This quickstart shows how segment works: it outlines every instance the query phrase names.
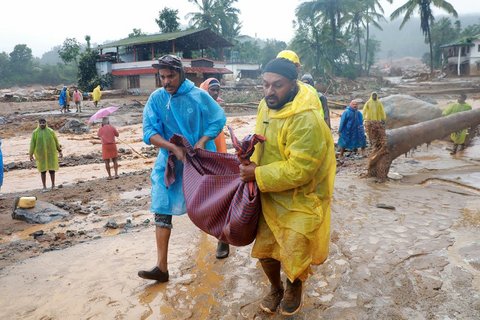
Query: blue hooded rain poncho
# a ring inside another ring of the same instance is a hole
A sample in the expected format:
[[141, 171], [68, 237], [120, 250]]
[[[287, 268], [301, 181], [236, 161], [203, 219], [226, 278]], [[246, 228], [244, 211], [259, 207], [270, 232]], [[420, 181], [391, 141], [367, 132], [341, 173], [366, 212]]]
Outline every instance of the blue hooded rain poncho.
[[351, 106], [347, 106], [346, 110], [342, 114], [338, 131], [339, 133], [338, 146], [349, 150], [353, 150], [358, 148], [362, 148], [366, 147], [366, 139], [365, 132], [363, 124], [363, 117], [361, 112]]
[[[206, 150], [216, 151], [213, 140], [223, 128], [226, 122], [226, 118], [223, 110], [210, 96], [207, 92], [196, 87], [192, 81], [186, 79], [180, 86], [177, 92], [173, 95], [169, 94], [164, 88], [158, 89], [150, 95], [143, 112], [143, 141], [150, 146], [150, 139], [153, 135], [158, 134], [168, 141], [175, 134], [179, 134], [185, 137], [192, 146], [203, 136], [207, 136], [213, 138], [206, 143]], [[183, 164], [179, 159], [175, 165], [175, 182], [167, 188], [164, 181], [164, 177], [168, 156], [168, 149], [161, 148], [151, 174], [152, 187], [151, 196], [151, 211], [160, 214], [180, 215], [186, 213], [186, 207], [182, 188], [183, 178]]]
[[65, 86], [61, 91], [59, 96], [59, 100], [58, 101], [61, 108], [65, 107], [67, 104], [67, 89]]

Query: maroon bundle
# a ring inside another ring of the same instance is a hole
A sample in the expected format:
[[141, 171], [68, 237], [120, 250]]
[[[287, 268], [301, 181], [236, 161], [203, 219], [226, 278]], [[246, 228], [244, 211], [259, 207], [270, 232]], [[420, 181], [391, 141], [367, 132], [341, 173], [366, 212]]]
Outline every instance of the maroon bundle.
[[[247, 163], [254, 150], [254, 145], [265, 140], [261, 135], [250, 135], [240, 142], [235, 137], [231, 129], [229, 128], [237, 155], [213, 152], [201, 149], [194, 149], [184, 137], [177, 135], [172, 136], [170, 142], [187, 149], [186, 158], [184, 162], [183, 181], [183, 188], [188, 215], [194, 224], [202, 230], [220, 240], [235, 246], [242, 246], [250, 244], [255, 238], [259, 215], [261, 211], [260, 196], [257, 185], [253, 182], [247, 183], [241, 181], [239, 174], [240, 158], [243, 163]], [[175, 181], [174, 170], [174, 155], [170, 152], [165, 178], [167, 186]]]

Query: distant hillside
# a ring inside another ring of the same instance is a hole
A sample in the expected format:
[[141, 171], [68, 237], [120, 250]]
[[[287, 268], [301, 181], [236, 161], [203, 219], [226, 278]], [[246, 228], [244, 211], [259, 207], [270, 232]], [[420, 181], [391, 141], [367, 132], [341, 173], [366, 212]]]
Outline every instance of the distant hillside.
[[[399, 28], [402, 20], [400, 18], [393, 21], [388, 21], [381, 24], [383, 29], [383, 31], [374, 28], [372, 31], [373, 37], [381, 42], [381, 51], [378, 55], [378, 59], [384, 59], [388, 57], [390, 51], [393, 58], [397, 58], [409, 56], [421, 58], [429, 49], [427, 44], [425, 44], [424, 37], [421, 31], [419, 18], [413, 18], [408, 22], [404, 26], [401, 31]], [[472, 24], [480, 24], [480, 15], [476, 14], [474, 15], [463, 15], [459, 17], [462, 28]], [[453, 22], [457, 19], [450, 17]], [[435, 18], [438, 19], [442, 17], [440, 16]]]

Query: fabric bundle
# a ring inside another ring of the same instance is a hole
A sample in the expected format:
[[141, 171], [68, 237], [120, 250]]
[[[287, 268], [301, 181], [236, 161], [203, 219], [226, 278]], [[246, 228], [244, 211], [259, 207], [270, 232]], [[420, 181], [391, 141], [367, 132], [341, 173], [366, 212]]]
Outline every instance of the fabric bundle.
[[[257, 185], [253, 182], [247, 183], [241, 181], [239, 174], [240, 158], [243, 163], [247, 163], [254, 150], [254, 145], [258, 142], [264, 142], [264, 137], [257, 135], [250, 135], [241, 141], [237, 140], [229, 127], [234, 147], [237, 152], [237, 156], [230, 154], [213, 152], [201, 149], [194, 149], [185, 138], [179, 135], [175, 135], [169, 140], [178, 146], [186, 148], [186, 160], [184, 161], [183, 188], [188, 214], [193, 223], [203, 231], [226, 243], [237, 246], [249, 245], [255, 239], [258, 220], [261, 209], [260, 196]], [[175, 161], [175, 156], [170, 152], [165, 176], [165, 183], [167, 187], [175, 181], [174, 169]]]

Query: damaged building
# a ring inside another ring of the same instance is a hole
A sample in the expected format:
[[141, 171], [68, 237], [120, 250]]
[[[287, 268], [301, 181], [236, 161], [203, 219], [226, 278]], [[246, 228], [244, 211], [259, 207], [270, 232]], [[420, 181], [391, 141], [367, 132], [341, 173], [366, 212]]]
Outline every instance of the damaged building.
[[442, 50], [442, 62], [443, 68], [447, 74], [461, 76], [480, 76], [480, 34], [475, 37], [469, 37], [458, 40], [452, 43], [443, 45], [440, 47]]
[[[101, 75], [109, 73], [113, 75], [113, 84], [111, 89], [120, 89], [132, 92], [140, 91], [145, 92], [152, 91], [161, 86], [161, 82], [157, 70], [151, 66], [160, 56], [170, 53], [182, 57], [186, 77], [198, 85], [206, 79], [212, 77], [222, 80], [226, 74], [236, 78], [236, 73], [242, 74], [242, 67], [235, 64], [228, 64], [224, 56], [224, 50], [233, 46], [229, 41], [207, 28], [168, 33], [164, 33], [128, 38], [100, 45], [98, 48], [100, 56], [97, 66], [97, 72]], [[215, 59], [208, 57], [213, 51], [221, 59]]]

